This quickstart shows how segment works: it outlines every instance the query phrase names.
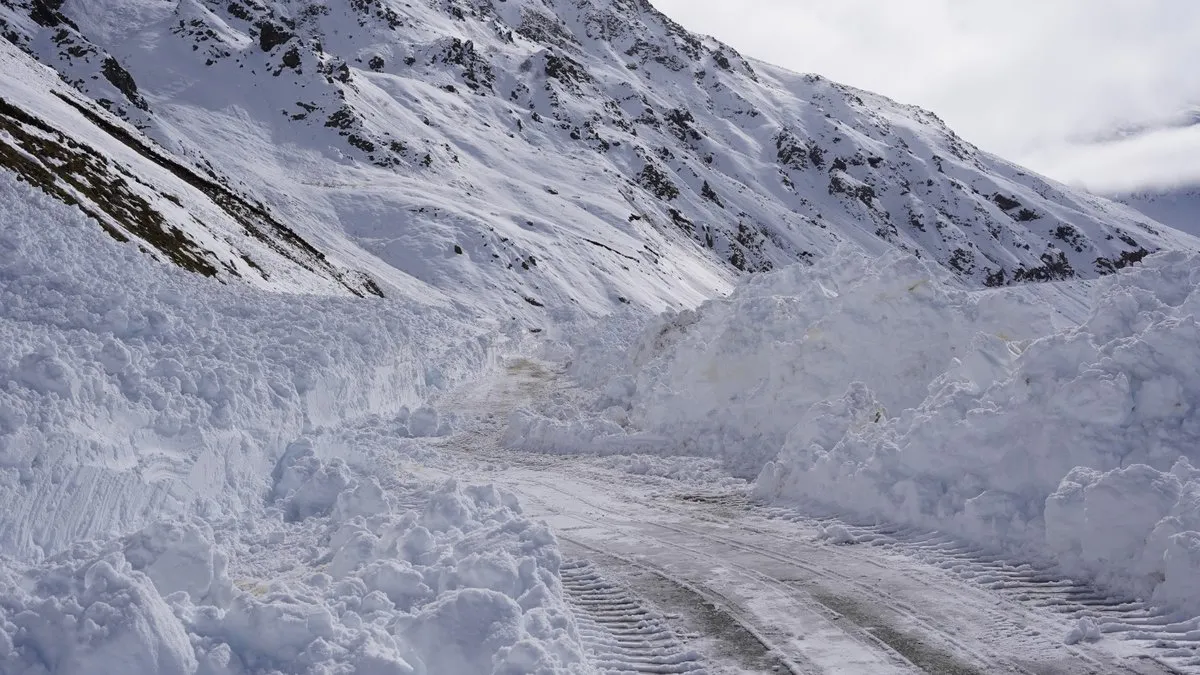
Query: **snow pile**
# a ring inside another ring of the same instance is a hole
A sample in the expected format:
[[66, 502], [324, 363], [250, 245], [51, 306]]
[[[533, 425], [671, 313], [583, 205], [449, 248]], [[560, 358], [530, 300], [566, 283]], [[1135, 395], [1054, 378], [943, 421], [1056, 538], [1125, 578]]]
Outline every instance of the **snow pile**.
[[1065, 644], [1070, 645], [1077, 644], [1082, 641], [1092, 642], [1101, 639], [1101, 627], [1090, 617], [1085, 616], [1079, 619], [1076, 625], [1068, 633], [1063, 640]]
[[[776, 459], [764, 468], [755, 485], [758, 496], [769, 499], [821, 501], [860, 514], [951, 530], [975, 540], [1051, 553], [1069, 567], [1138, 593], [1154, 593], [1160, 601], [1200, 606], [1195, 578], [1200, 578], [1200, 502], [1194, 465], [1200, 458], [1200, 331], [1200, 256], [1171, 253], [1149, 257], [1144, 264], [1099, 282], [1091, 316], [1079, 326], [1019, 343], [980, 333], [955, 352], [956, 364], [932, 381], [927, 398], [893, 418], [881, 413], [895, 384], [857, 376], [844, 395], [811, 405], [798, 419]], [[888, 322], [876, 330], [892, 343], [925, 339], [926, 333], [903, 333]], [[938, 334], [944, 326], [932, 322], [924, 330]]]
[[401, 462], [426, 459], [421, 438], [449, 434], [456, 420], [428, 404], [429, 397], [490, 365], [495, 335], [446, 309], [412, 302], [273, 295], [244, 286], [224, 286], [151, 261], [131, 246], [118, 244], [77, 212], [0, 172], [0, 404], [0, 673], [182, 673], [207, 675], [272, 672], [398, 674], [588, 672], [577, 631], [562, 596], [558, 545], [547, 527], [524, 518], [514, 496], [490, 486], [420, 483], [400, 468]]
[[795, 267], [747, 279], [728, 299], [712, 301], [693, 311], [664, 315], [635, 339], [598, 331], [577, 343], [583, 350], [571, 367], [582, 390], [538, 411], [515, 414], [506, 442], [515, 447], [565, 453], [696, 455], [721, 459], [736, 475], [756, 477], [754, 493], [767, 501], [817, 502], [863, 516], [950, 531], [977, 542], [1037, 556], [1055, 556], [1069, 570], [1166, 603], [1200, 606], [1200, 493], [1194, 468], [1200, 464], [1200, 290], [1200, 255], [1163, 252], [1101, 281], [968, 291], [918, 259], [893, 253], [877, 260], [846, 250], [811, 267]]
[[168, 513], [230, 514], [260, 500], [273, 466], [287, 444], [306, 431], [370, 415], [394, 416], [410, 407], [418, 410], [405, 421], [415, 435], [437, 433], [436, 414], [419, 406], [434, 393], [483, 369], [492, 357], [490, 334], [445, 309], [400, 301], [273, 295], [241, 286], [227, 286], [151, 262], [132, 245], [120, 245], [80, 214], [3, 173], [0, 181], [0, 379], [0, 551], [29, 560], [55, 553], [76, 540], [127, 532]]
[[[339, 460], [321, 461], [306, 443], [297, 443], [281, 461], [273, 494], [278, 498], [262, 517], [209, 524], [200, 520], [150, 524], [139, 532], [103, 543], [82, 544], [32, 567], [0, 568], [0, 671], [7, 673], [94, 673], [98, 672], [238, 674], [263, 672], [416, 675], [443, 673], [587, 673], [577, 630], [563, 600], [558, 574], [561, 558], [550, 530], [523, 517], [514, 497], [491, 486], [416, 485], [384, 491], [376, 479], [359, 474]], [[397, 506], [399, 499], [419, 504], [415, 509]]]
[[1045, 511], [1046, 543], [1049, 549], [1070, 568], [1083, 570], [1107, 581], [1154, 597], [1160, 603], [1200, 606], [1200, 472], [1183, 457], [1166, 473], [1143, 464], [1102, 472], [1081, 467], [1070, 472], [1047, 500]]
[[834, 523], [828, 526], [819, 526], [818, 539], [836, 545], [857, 543], [858, 539], [843, 525]]
[[[958, 289], [941, 270], [900, 253], [874, 259], [847, 248], [812, 267], [796, 266], [747, 279], [729, 298], [711, 301], [696, 310], [664, 315], [649, 327], [620, 360], [589, 357], [572, 374], [595, 389], [594, 407], [600, 418], [566, 411], [521, 415], [510, 440], [522, 447], [555, 450], [644, 447], [658, 452], [722, 458], [736, 474], [752, 477], [778, 452], [788, 434], [811, 405], [842, 394], [852, 381], [870, 382], [875, 389], [876, 416], [919, 404], [927, 395], [929, 383], [952, 366], [956, 358], [979, 379], [992, 377], [998, 366], [978, 351], [975, 343], [1004, 345], [1053, 330], [1054, 315], [1019, 291], [969, 292]], [[638, 432], [621, 438], [624, 428]]]

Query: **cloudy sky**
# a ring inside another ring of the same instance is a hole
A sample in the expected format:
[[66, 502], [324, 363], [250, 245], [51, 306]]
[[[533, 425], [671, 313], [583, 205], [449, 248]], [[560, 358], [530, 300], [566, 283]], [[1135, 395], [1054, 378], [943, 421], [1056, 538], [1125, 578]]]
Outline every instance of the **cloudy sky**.
[[[934, 110], [964, 137], [982, 147], [1064, 181], [1100, 192], [1179, 184], [1200, 184], [1200, 0], [785, 0], [652, 0], [654, 5], [692, 30], [717, 36], [746, 55], [803, 72], [811, 72]], [[1197, 124], [1183, 127], [1181, 120], [1190, 116]]]

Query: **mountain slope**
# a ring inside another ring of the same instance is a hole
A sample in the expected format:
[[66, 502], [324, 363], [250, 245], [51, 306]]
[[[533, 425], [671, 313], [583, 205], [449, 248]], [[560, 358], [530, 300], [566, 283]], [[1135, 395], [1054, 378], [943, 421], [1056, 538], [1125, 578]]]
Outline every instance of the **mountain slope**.
[[396, 288], [435, 288], [515, 317], [544, 318], [546, 305], [601, 314], [626, 301], [654, 309], [691, 304], [726, 289], [731, 275], [821, 256], [847, 241], [876, 253], [894, 246], [937, 261], [974, 286], [1104, 275], [1156, 250], [1197, 245], [1135, 212], [1029, 174], [964, 142], [930, 113], [824, 80], [748, 61], [723, 44], [690, 34], [641, 0], [534, 1], [448, 0], [427, 3], [363, 0], [348, 3], [107, 0], [102, 2], [3, 0], [4, 35], [168, 149], [235, 181], [321, 250]]
[[260, 203], [229, 187], [223, 180], [163, 151], [136, 131], [63, 83], [8, 45], [0, 44], [0, 65], [10, 78], [0, 105], [0, 128], [4, 133], [0, 148], [0, 164], [65, 203], [77, 205], [115, 239], [136, 241], [143, 250], [193, 272], [213, 277], [246, 279], [267, 289], [382, 295], [370, 277], [335, 264], [279, 220]]

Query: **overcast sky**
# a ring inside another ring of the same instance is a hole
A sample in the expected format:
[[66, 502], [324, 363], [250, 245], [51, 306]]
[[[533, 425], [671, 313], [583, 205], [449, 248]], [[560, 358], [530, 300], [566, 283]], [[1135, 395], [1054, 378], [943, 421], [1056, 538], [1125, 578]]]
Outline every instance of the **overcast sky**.
[[1200, 122], [1200, 0], [651, 0], [655, 6], [690, 29], [718, 37], [746, 55], [803, 72], [811, 72], [933, 110], [964, 137], [982, 147], [1058, 179], [1100, 192], [1182, 183], [1200, 184], [1200, 126], [1166, 128], [1117, 139], [1114, 132], [1129, 127], [1155, 127], [1177, 121], [1190, 111]]

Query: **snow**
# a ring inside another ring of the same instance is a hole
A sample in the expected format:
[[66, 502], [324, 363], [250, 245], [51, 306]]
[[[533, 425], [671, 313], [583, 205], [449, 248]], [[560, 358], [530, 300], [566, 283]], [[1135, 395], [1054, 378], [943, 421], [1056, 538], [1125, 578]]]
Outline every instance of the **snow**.
[[[617, 329], [588, 331], [571, 339], [577, 394], [538, 410], [515, 413], [506, 441], [512, 447], [558, 453], [689, 455], [717, 458], [736, 475], [755, 478], [754, 494], [763, 501], [818, 504], [861, 517], [937, 529], [1019, 556], [1052, 557], [1067, 571], [1160, 603], [1198, 609], [1195, 533], [1200, 532], [1195, 464], [1200, 464], [1200, 427], [1194, 412], [1200, 399], [1199, 256], [1168, 252], [1092, 284], [1069, 283], [1012, 289], [970, 290], [923, 261], [896, 253], [874, 258], [845, 249], [811, 267], [793, 267], [747, 279], [728, 297], [648, 322], [618, 321]], [[837, 544], [849, 542], [836, 530], [822, 535]]]
[[[550, 527], [527, 517], [513, 492], [473, 479], [491, 471], [439, 461], [435, 447], [473, 450], [473, 436], [455, 431], [480, 422], [440, 393], [471, 391], [473, 379], [493, 367], [501, 344], [529, 349], [525, 336], [509, 336], [498, 322], [407, 299], [366, 300], [278, 294], [191, 276], [110, 239], [75, 211], [4, 174], [0, 322], [4, 479], [0, 578], [0, 671], [11, 672], [591, 673], [560, 578], [562, 554]], [[732, 295], [687, 311], [650, 319], [631, 311], [604, 322], [571, 324], [544, 341], [544, 354], [569, 357], [573, 386], [553, 387], [527, 362], [536, 407], [514, 412], [496, 440], [544, 453], [604, 453], [595, 468], [663, 489], [742, 492], [749, 477], [759, 498], [784, 503], [815, 501], [858, 515], [943, 529], [998, 547], [1056, 556], [1064, 567], [1167, 604], [1197, 607], [1200, 524], [1194, 416], [1197, 256], [1167, 253], [1099, 282], [971, 291], [940, 268], [899, 253], [874, 258], [845, 247], [819, 263], [748, 278]], [[857, 530], [830, 522], [809, 535], [834, 549], [859, 547]], [[1091, 641], [1097, 632], [1082, 623], [1065, 641]]]
[[6, 174], [0, 174], [0, 203], [6, 204], [0, 234], [0, 523], [0, 671], [7, 673], [206, 673], [303, 672], [308, 673], [585, 672], [579, 637], [562, 599], [556, 538], [546, 527], [526, 519], [513, 495], [486, 485], [422, 482], [404, 471], [395, 450], [382, 457], [376, 444], [338, 446], [326, 429], [384, 419], [397, 439], [448, 433], [453, 420], [425, 402], [491, 366], [500, 335], [494, 328], [422, 303], [270, 294], [188, 275], [109, 238], [79, 213]]
[[313, 461], [314, 474], [339, 473], [350, 481], [333, 497], [336, 507], [324, 516], [296, 514], [294, 490], [255, 519], [158, 521], [126, 537], [80, 545], [35, 565], [12, 564], [0, 569], [0, 670], [16, 673], [152, 672], [157, 673], [249, 673], [253, 672], [429, 674], [436, 673], [586, 673], [577, 628], [563, 601], [558, 572], [561, 560], [554, 537], [546, 527], [523, 517], [514, 497], [491, 486], [412, 485], [418, 494], [393, 491], [394, 495], [424, 498], [423, 510], [398, 508], [380, 499], [376, 479]]
[[[623, 546], [653, 545], [668, 563], [715, 528], [661, 529], [630, 514], [663, 515], [674, 491], [737, 513], [748, 491], [769, 504], [818, 504], [853, 517], [939, 529], [1021, 558], [1051, 557], [1066, 571], [1153, 601], [1200, 613], [1200, 290], [1200, 243], [1133, 210], [1034, 176], [959, 139], [932, 114], [810, 76], [747, 61], [714, 40], [692, 36], [642, 2], [326, 3], [107, 0], [58, 6], [15, 0], [0, 8], [7, 39], [0, 44], [0, 350], [0, 671], [19, 673], [588, 673], [585, 640], [564, 595], [559, 540], [491, 476], [508, 475], [550, 516], [601, 539], [643, 529]], [[802, 650], [834, 664], [897, 665], [757, 566], [787, 553], [711, 551], [688, 562], [694, 574], [731, 569], [770, 588], [741, 602], [794, 609], [821, 632]], [[827, 561], [848, 561], [876, 535], [830, 521], [789, 542]], [[505, 352], [555, 361], [570, 379], [545, 371], [482, 392]], [[561, 483], [589, 492], [558, 514], [561, 473], [578, 467], [595, 474]], [[1068, 644], [1094, 641], [1113, 626], [1083, 617], [1065, 637]], [[171, 233], [213, 278], [180, 270]], [[603, 491], [622, 481], [639, 484], [631, 506]], [[162, 222], [130, 230], [141, 203]], [[693, 665], [698, 655], [670, 647], [660, 655]], [[587, 519], [601, 503], [621, 528]], [[245, 215], [280, 226], [252, 233]], [[1013, 281], [1071, 279], [1025, 287]]]

